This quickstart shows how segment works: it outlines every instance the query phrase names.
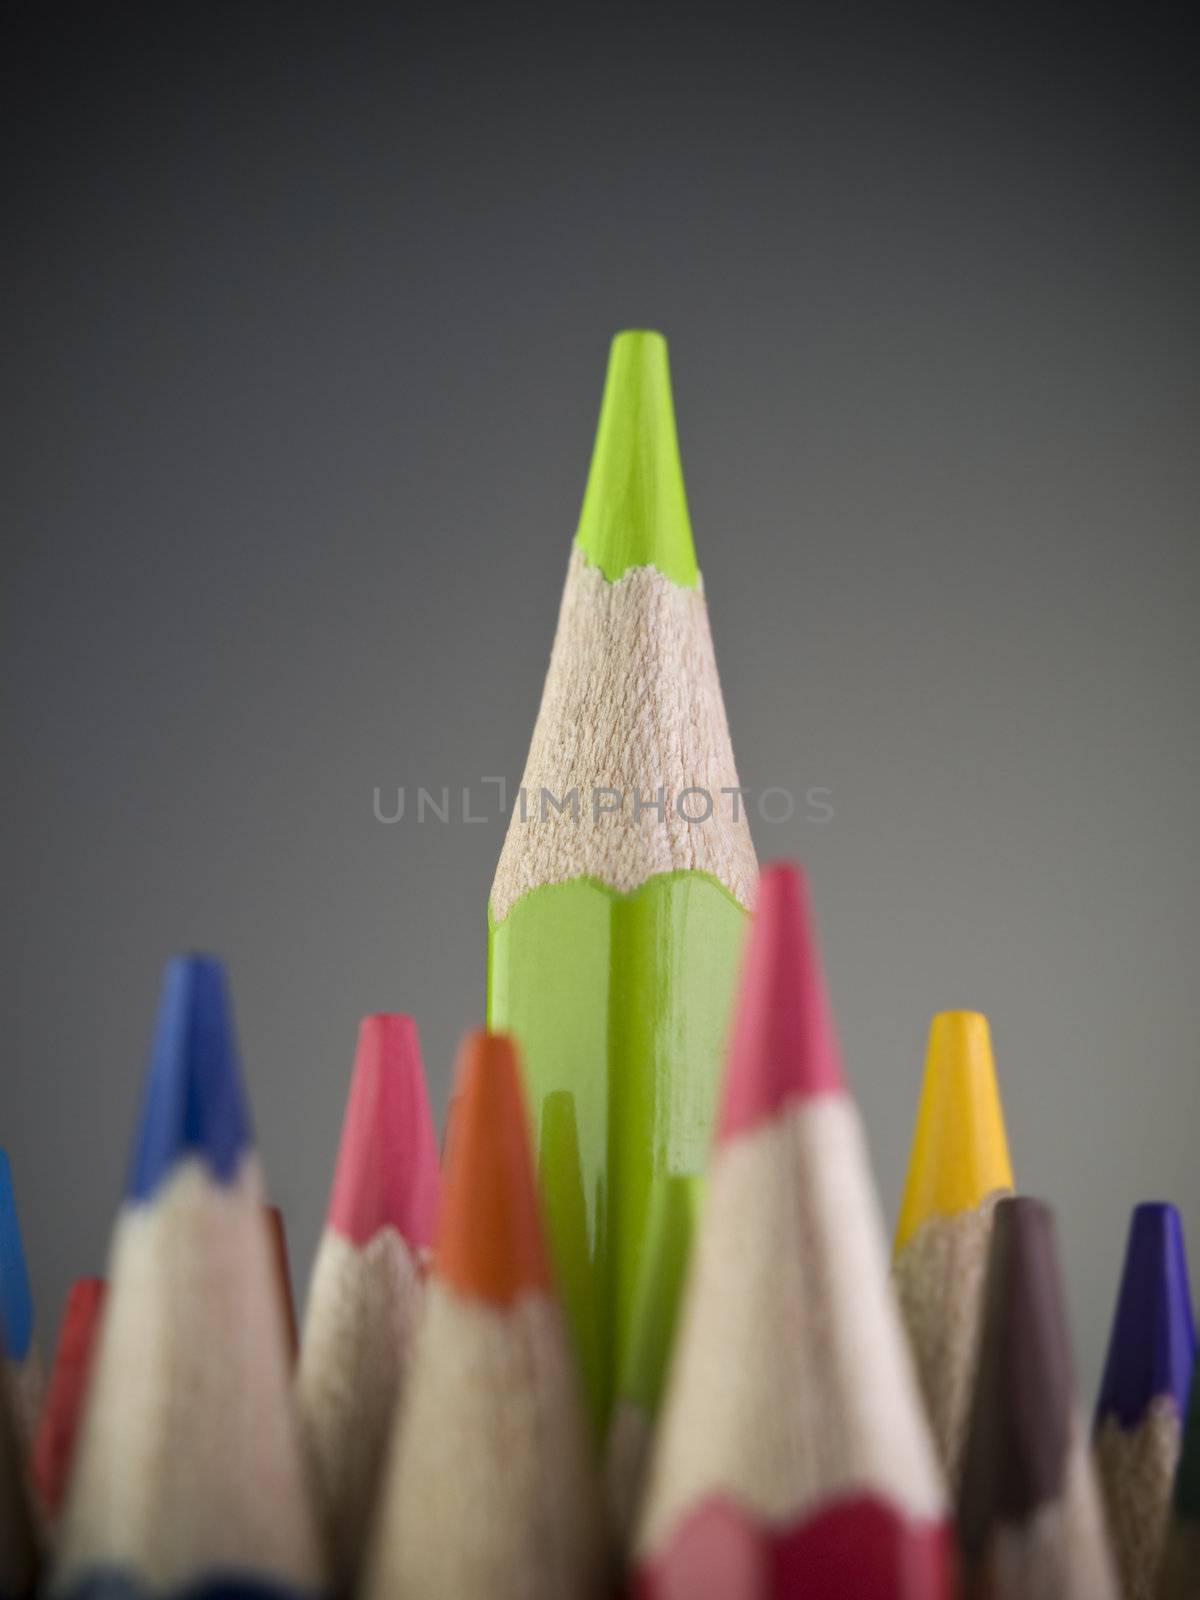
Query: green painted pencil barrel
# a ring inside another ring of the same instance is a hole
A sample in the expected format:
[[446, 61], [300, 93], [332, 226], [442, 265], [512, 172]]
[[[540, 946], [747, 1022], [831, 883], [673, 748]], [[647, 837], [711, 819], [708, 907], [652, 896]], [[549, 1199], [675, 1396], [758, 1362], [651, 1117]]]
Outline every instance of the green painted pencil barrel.
[[745, 912], [722, 885], [698, 873], [658, 875], [627, 896], [585, 879], [545, 887], [523, 898], [489, 937], [488, 1026], [511, 1031], [520, 1045], [539, 1161], [539, 1174], [559, 1279], [597, 1422], [602, 1426], [617, 1387], [637, 1393], [656, 1392], [660, 1374], [644, 1370], [665, 1358], [674, 1308], [658, 1308], [658, 1334], [648, 1342], [635, 1337], [634, 1317], [651, 1186], [657, 1180], [701, 1173], [705, 1164]]

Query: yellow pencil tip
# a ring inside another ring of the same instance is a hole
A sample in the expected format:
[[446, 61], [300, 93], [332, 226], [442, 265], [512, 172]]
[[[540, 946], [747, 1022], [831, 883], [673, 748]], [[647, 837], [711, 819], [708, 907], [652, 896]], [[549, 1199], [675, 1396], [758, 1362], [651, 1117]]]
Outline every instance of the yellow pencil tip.
[[936, 1014], [932, 1021], [916, 1123], [895, 1242], [897, 1252], [930, 1216], [950, 1215], [977, 1207], [989, 1193], [1012, 1189], [1013, 1180], [1001, 1102], [996, 1079], [989, 1026], [985, 1016], [968, 1010]]

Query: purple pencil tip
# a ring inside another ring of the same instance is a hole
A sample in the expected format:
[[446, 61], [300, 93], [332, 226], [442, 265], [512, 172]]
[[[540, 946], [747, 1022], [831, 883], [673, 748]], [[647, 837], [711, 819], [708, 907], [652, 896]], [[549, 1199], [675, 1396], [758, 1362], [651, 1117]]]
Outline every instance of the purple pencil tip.
[[1110, 1416], [1125, 1428], [1137, 1427], [1150, 1403], [1160, 1396], [1171, 1396], [1182, 1419], [1186, 1409], [1196, 1340], [1181, 1219], [1174, 1205], [1163, 1202], [1138, 1204], [1132, 1215], [1123, 1272], [1096, 1413], [1097, 1423]]

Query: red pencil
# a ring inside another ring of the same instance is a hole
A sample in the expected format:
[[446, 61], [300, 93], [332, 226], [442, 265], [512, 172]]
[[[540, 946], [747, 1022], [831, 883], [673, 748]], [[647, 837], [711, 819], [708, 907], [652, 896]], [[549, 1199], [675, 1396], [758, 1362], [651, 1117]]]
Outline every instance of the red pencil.
[[44, 1511], [53, 1520], [58, 1515], [68, 1479], [105, 1292], [105, 1280], [93, 1277], [77, 1280], [70, 1288], [63, 1316], [55, 1358], [37, 1432], [32, 1458], [33, 1479]]

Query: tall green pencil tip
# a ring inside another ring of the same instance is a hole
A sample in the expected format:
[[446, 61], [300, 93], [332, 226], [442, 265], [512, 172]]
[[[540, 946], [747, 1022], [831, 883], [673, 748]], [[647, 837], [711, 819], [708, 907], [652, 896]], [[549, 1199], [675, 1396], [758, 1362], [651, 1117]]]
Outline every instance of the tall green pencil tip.
[[677, 439], [666, 340], [656, 331], [631, 330], [618, 333], [613, 339], [594, 450], [576, 538], [581, 553], [613, 583], [632, 567], [651, 565], [680, 586], [695, 587], [698, 574]]

